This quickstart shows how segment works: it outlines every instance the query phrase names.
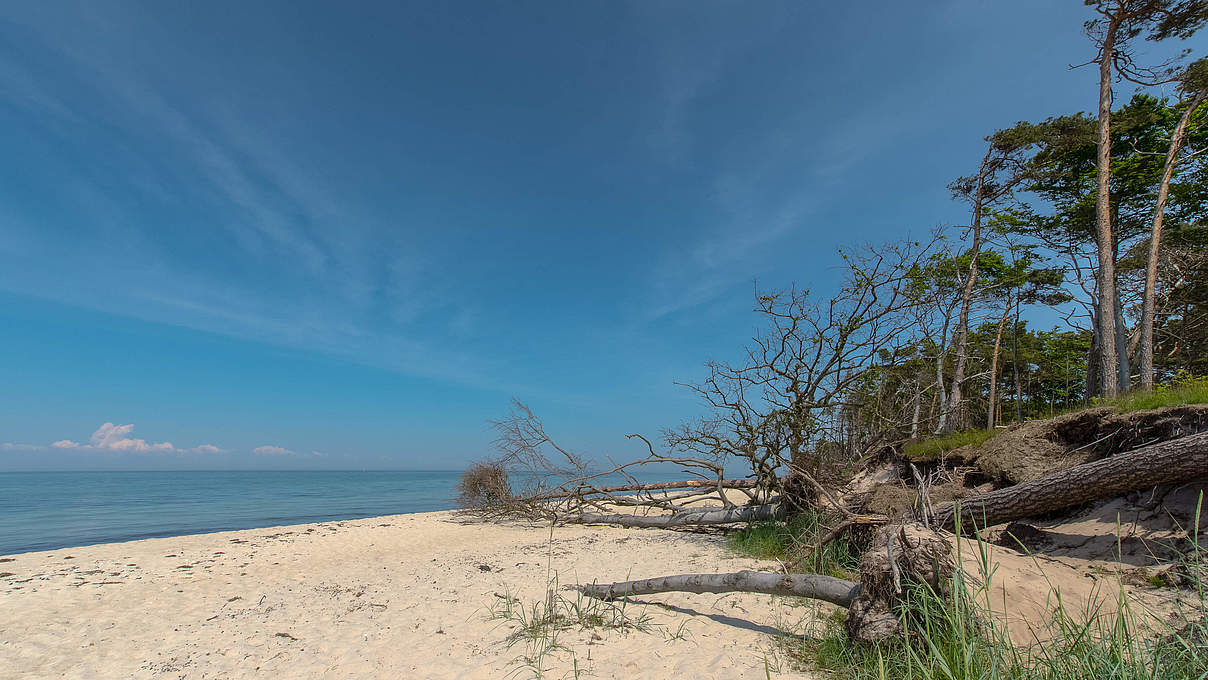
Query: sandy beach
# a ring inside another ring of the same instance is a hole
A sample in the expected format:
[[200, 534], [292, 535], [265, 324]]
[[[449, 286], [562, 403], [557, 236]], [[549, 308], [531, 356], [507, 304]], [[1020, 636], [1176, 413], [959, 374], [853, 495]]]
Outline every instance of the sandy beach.
[[[490, 616], [509, 596], [525, 607], [546, 597], [548, 567], [562, 584], [683, 572], [731, 571], [772, 565], [728, 552], [721, 535], [591, 526], [556, 526], [550, 539], [550, 527], [478, 523], [448, 511], [135, 541], [5, 556], [0, 563], [0, 675], [6, 678], [492, 678], [532, 676], [524, 666], [525, 643], [506, 644], [516, 624]], [[815, 611], [759, 595], [699, 595], [671, 593], [628, 604], [627, 615], [649, 617], [646, 630], [570, 629], [558, 638], [567, 647], [546, 658], [547, 677], [614, 678], [754, 678], [803, 677], [779, 651], [777, 636], [800, 631], [816, 617]]]

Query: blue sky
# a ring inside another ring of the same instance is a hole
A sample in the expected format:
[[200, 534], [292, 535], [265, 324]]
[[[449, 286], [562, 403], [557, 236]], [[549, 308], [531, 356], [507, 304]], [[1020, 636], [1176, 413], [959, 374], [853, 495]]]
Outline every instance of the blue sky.
[[623, 434], [657, 432], [701, 411], [677, 381], [698, 378], [705, 359], [734, 357], [753, 329], [752, 288], [801, 284], [822, 293], [834, 282], [837, 246], [892, 238], [966, 220], [944, 185], [976, 166], [985, 134], [1016, 121], [1087, 109], [1095, 102], [1095, 73], [1067, 68], [1090, 57], [1081, 3], [1050, 0], [820, 3], [659, 2], [339, 3], [335, 2], [41, 2], [5, 7], [0, 23], [0, 469], [324, 467], [454, 469], [490, 451], [489, 418], [503, 416], [513, 395], [529, 403], [566, 445], [620, 458], [641, 454]]

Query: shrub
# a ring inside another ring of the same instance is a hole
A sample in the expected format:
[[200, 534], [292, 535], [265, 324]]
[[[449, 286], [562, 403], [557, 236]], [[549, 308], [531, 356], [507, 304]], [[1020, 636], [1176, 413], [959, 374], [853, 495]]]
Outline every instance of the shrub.
[[460, 507], [479, 511], [499, 508], [509, 503], [513, 497], [506, 468], [500, 461], [485, 461], [473, 463], [463, 474], [457, 487], [458, 495], [457, 501]]

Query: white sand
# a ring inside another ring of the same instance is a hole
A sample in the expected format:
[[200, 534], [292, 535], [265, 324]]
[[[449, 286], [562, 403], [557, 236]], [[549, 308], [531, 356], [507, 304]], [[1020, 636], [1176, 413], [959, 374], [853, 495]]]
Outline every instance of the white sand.
[[[508, 591], [527, 606], [546, 596], [549, 527], [468, 523], [452, 513], [428, 513], [138, 541], [15, 555], [0, 564], [0, 597], [0, 678], [379, 678], [503, 678], [523, 664], [525, 644], [505, 645], [513, 627], [488, 616]], [[548, 678], [572, 677], [576, 663], [586, 678], [765, 678], [769, 666], [773, 677], [809, 677], [792, 671], [776, 640], [781, 631], [801, 632], [814, 619], [812, 608], [792, 607], [768, 596], [665, 594], [641, 600], [668, 605], [629, 605], [629, 615], [647, 614], [656, 628], [649, 632], [565, 631], [559, 640], [569, 648], [547, 659]], [[671, 573], [724, 571], [773, 566], [726, 552], [721, 536], [647, 530], [573, 526], [553, 530], [552, 565], [562, 583], [644, 577]], [[511, 677], [532, 677], [524, 669]]]

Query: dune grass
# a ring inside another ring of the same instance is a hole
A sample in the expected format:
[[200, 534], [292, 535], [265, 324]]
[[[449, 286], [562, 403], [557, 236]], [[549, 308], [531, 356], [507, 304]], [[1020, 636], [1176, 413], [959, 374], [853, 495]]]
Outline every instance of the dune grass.
[[[1197, 542], [1198, 531], [1189, 530], [1190, 545], [1184, 557], [1192, 583], [1183, 600], [1184, 606], [1169, 633], [1154, 635], [1149, 614], [1137, 610], [1124, 594], [1114, 617], [1089, 619], [1080, 611], [1076, 617], [1058, 607], [1050, 623], [1056, 639], [1044, 645], [1016, 648], [999, 620], [988, 614], [989, 589], [994, 576], [987, 547], [977, 558], [982, 570], [971, 583], [964, 582], [970, 577], [958, 570], [949, 588], [950, 596], [940, 596], [924, 584], [911, 586], [905, 593], [904, 618], [909, 632], [905, 638], [869, 647], [851, 642], [837, 617], [827, 619], [821, 637], [803, 642], [803, 655], [834, 677], [852, 680], [1201, 680], [1208, 678], [1208, 586], [1204, 576], [1208, 563], [1208, 549]], [[1202, 496], [1195, 515], [1194, 528], [1201, 527]]]
[[[788, 522], [756, 522], [729, 534], [727, 538], [730, 549], [741, 554], [761, 559], [774, 559], [789, 561], [801, 555], [803, 550], [815, 545], [828, 530], [826, 517], [820, 513], [812, 511], [796, 515]], [[812, 554], [796, 567], [800, 572], [825, 574], [842, 578], [853, 578], [858, 568], [859, 550], [846, 538], [839, 538]]]

